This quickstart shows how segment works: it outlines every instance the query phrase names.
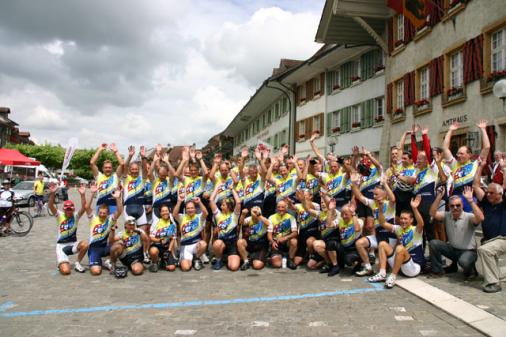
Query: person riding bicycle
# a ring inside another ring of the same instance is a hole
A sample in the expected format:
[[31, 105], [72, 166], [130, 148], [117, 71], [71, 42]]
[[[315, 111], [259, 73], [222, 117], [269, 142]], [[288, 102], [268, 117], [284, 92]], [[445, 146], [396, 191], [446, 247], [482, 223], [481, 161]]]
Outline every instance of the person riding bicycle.
[[3, 181], [2, 187], [0, 190], [0, 214], [2, 227], [1, 229], [0, 235], [6, 233], [10, 233], [10, 223], [12, 214], [15, 209], [14, 204], [14, 192], [10, 188], [11, 184], [10, 180], [7, 179]]
[[40, 213], [40, 211], [43, 205], [44, 188], [43, 175], [42, 173], [39, 173], [38, 178], [34, 183], [34, 190], [35, 204]]

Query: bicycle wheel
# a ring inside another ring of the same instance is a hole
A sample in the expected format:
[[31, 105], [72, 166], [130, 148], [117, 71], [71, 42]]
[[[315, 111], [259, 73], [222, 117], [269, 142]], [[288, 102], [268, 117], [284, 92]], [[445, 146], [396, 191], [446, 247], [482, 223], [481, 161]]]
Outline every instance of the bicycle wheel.
[[14, 214], [11, 223], [11, 231], [18, 236], [23, 236], [27, 235], [30, 231], [33, 225], [33, 220], [31, 216], [30, 215], [26, 213], [21, 211]]

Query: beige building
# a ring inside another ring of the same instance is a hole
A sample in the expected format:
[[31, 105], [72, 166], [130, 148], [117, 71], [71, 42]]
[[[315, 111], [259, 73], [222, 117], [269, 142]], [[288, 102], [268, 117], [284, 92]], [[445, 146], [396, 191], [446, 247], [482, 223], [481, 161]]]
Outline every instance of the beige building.
[[384, 0], [327, 0], [318, 31], [316, 40], [327, 43], [368, 44], [379, 44], [388, 54], [385, 71], [386, 91], [386, 116], [381, 141], [381, 159], [387, 161], [390, 147], [396, 144], [404, 131], [414, 123], [429, 127], [433, 146], [439, 144], [452, 121], [461, 121], [461, 129], [456, 132], [452, 142], [452, 149], [467, 143], [477, 153], [480, 148], [480, 135], [475, 124], [481, 119], [488, 119], [491, 123], [489, 133], [498, 150], [505, 150], [506, 118], [500, 100], [493, 96], [491, 89], [495, 82], [506, 75], [506, 13], [503, 0], [436, 0], [425, 26], [417, 30], [402, 16], [387, 8]]

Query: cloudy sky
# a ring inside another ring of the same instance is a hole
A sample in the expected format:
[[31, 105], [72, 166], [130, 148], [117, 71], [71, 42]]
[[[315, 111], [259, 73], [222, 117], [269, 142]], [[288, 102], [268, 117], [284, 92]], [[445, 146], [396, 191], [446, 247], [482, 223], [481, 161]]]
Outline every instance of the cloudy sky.
[[161, 0], [88, 0], [17, 0], [2, 2], [0, 14], [0, 106], [11, 107], [11, 117], [39, 143], [49, 142], [65, 145], [70, 137], [77, 136], [81, 147], [94, 147], [101, 142], [116, 142], [124, 151], [129, 144], [190, 144], [205, 145], [210, 137], [224, 129], [282, 58], [306, 59], [320, 47], [313, 40], [325, 0], [187, 0], [183, 1]]

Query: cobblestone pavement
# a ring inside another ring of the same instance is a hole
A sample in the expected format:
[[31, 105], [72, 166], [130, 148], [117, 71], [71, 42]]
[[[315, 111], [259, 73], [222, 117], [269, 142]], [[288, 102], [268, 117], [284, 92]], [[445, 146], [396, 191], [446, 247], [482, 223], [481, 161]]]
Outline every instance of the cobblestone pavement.
[[[57, 272], [55, 264], [55, 242], [56, 232], [54, 220], [47, 216], [36, 220], [33, 230], [28, 236], [0, 238], [0, 250], [2, 254], [2, 270], [0, 276], [0, 336], [146, 336], [169, 335], [220, 336], [480, 336], [478, 332], [462, 322], [399, 288], [388, 290], [368, 284], [362, 279], [353, 277], [347, 271], [333, 278], [303, 269], [297, 271], [265, 269], [261, 271], [231, 272], [224, 270], [216, 272], [207, 267], [199, 272], [160, 272], [118, 280], [105, 273], [98, 277], [73, 272], [69, 277], [62, 277]], [[83, 218], [78, 233], [79, 238], [87, 238], [87, 221]], [[477, 299], [482, 295], [480, 290], [472, 288]], [[449, 288], [454, 285], [447, 281]]]

